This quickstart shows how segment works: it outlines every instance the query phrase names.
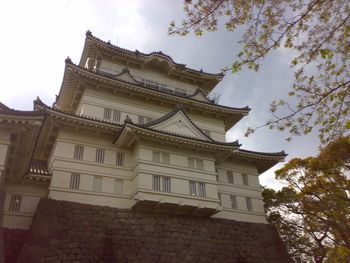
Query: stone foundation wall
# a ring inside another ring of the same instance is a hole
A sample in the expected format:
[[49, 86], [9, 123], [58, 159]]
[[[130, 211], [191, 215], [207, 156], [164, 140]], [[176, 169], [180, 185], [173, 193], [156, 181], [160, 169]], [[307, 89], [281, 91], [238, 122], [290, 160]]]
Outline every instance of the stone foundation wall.
[[271, 225], [240, 222], [230, 220], [177, 216], [162, 214], [148, 213], [130, 210], [125, 210], [60, 201], [42, 199], [40, 203], [30, 231], [20, 254], [17, 262], [130, 262], [195, 262], [266, 263], [282, 262], [282, 263], [292, 262], [274, 228]]
[[16, 262], [17, 257], [21, 250], [26, 239], [27, 235], [29, 231], [27, 230], [15, 229], [11, 229], [3, 228], [4, 252], [5, 250], [4, 257], [5, 263], [12, 263]]

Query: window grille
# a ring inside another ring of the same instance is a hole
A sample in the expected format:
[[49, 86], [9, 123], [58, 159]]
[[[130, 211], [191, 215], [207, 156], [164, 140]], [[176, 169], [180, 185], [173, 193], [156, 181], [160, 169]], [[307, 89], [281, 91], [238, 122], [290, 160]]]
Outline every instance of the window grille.
[[96, 149], [96, 163], [104, 163], [104, 159], [105, 151], [104, 149], [97, 148], [99, 149]]
[[148, 123], [154, 120], [154, 118], [150, 117], [145, 117], [145, 123]]
[[156, 191], [160, 191], [160, 184], [161, 186], [160, 180], [160, 176], [158, 175], [153, 175], [153, 185], [152, 189]]
[[194, 159], [192, 158], [188, 158], [188, 167], [191, 168], [195, 168], [194, 165]]
[[197, 195], [196, 186], [196, 182], [192, 181], [190, 181], [189, 184], [190, 191], [190, 195], [195, 196]]
[[140, 125], [145, 124], [145, 116], [143, 116], [139, 115], [138, 118], [138, 124]]
[[237, 209], [237, 197], [235, 195], [231, 195], [230, 197], [231, 201], [231, 208], [236, 209]]
[[246, 197], [246, 203], [248, 211], [253, 211], [252, 200], [250, 197]]
[[249, 185], [248, 176], [247, 174], [242, 174], [243, 185], [249, 186], [247, 185]]
[[80, 174], [78, 173], [72, 173], [71, 175], [70, 184], [70, 188], [73, 189], [79, 189], [80, 179]]
[[113, 110], [113, 116], [112, 120], [115, 122], [119, 123], [121, 119], [121, 112], [117, 110]]
[[200, 170], [203, 170], [204, 168], [203, 164], [203, 160], [199, 159], [196, 159], [196, 165], [197, 167], [196, 168]]
[[122, 194], [123, 192], [123, 180], [119, 179], [116, 179], [115, 182], [115, 194]]
[[74, 154], [74, 159], [78, 160], [82, 160], [83, 158], [84, 146], [80, 145], [75, 145]]
[[163, 183], [163, 189], [161, 189], [165, 192], [171, 192], [171, 182], [169, 177], [162, 177]]
[[162, 156], [162, 163], [167, 164], [171, 163], [170, 162], [170, 157], [169, 153], [164, 153], [163, 151]]
[[206, 190], [205, 183], [199, 182], [198, 183], [198, 196], [202, 197], [206, 197]]
[[124, 162], [124, 153], [120, 152], [117, 152], [116, 155], [116, 165], [119, 166], [123, 166]]
[[22, 198], [22, 196], [18, 195], [12, 195], [11, 198], [10, 202], [9, 211], [19, 211], [20, 209]]
[[234, 183], [233, 172], [231, 171], [226, 171], [227, 173], [227, 179], [228, 183], [233, 184]]
[[98, 176], [94, 176], [93, 185], [93, 191], [97, 192], [101, 192], [102, 188], [102, 178]]
[[154, 151], [153, 150], [152, 157], [153, 162], [155, 162], [159, 163], [160, 161], [160, 152]]
[[103, 119], [107, 120], [111, 120], [112, 114], [112, 110], [108, 108], [104, 108], [104, 112]]

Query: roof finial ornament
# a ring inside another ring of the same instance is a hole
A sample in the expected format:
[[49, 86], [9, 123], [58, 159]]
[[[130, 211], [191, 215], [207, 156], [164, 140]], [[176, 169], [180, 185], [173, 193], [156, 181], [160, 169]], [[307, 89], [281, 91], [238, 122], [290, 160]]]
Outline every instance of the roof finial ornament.
[[65, 58], [65, 63], [68, 64], [72, 64], [72, 61], [70, 57], [68, 55], [66, 59]]
[[128, 116], [130, 115], [127, 115], [124, 121], [124, 123], [132, 123], [132, 121], [130, 117]]
[[89, 30], [86, 31], [86, 36], [92, 36], [92, 32]]

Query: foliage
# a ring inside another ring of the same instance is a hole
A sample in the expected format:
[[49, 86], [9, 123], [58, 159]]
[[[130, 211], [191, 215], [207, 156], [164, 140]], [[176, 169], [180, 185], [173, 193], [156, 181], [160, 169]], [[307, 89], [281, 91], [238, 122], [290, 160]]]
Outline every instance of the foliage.
[[276, 172], [276, 177], [287, 182], [288, 186], [277, 192], [271, 189], [265, 189], [263, 194], [269, 222], [275, 225], [286, 245], [295, 262], [350, 262], [350, 145], [344, 137], [329, 144], [321, 150], [318, 156], [301, 159], [296, 158], [291, 160], [282, 168]]
[[250, 69], [257, 70], [262, 59], [274, 49], [291, 49], [295, 55], [290, 64], [295, 69], [295, 80], [292, 88], [288, 95], [295, 98], [295, 104], [282, 100], [272, 102], [270, 109], [274, 118], [263, 125], [256, 128], [247, 130], [247, 135], [264, 126], [289, 131], [291, 135], [309, 134], [315, 126], [319, 127], [319, 135], [322, 143], [326, 143], [349, 132], [350, 124], [350, 74], [349, 70], [350, 50], [350, 2], [346, 0], [215, 0], [185, 0], [184, 9], [186, 17], [181, 26], [177, 26], [174, 21], [170, 23], [169, 34], [186, 35], [192, 31], [199, 36], [205, 31], [215, 31], [220, 26], [220, 22], [224, 20], [227, 31], [235, 31], [240, 25], [246, 30], [240, 41], [242, 49], [238, 54], [238, 58], [225, 70], [230, 70], [234, 73], [240, 70], [245, 66]]

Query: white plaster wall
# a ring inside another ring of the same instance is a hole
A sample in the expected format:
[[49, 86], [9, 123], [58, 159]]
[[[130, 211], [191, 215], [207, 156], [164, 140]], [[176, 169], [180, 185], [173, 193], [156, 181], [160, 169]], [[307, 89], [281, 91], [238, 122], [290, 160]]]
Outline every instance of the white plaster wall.
[[[4, 206], [3, 221], [3, 227], [8, 228], [29, 229], [38, 204], [41, 197], [46, 197], [48, 192], [47, 185], [21, 184], [5, 184], [5, 189], [6, 193]], [[18, 195], [22, 197], [19, 211], [10, 211], [9, 209], [12, 195]]]

